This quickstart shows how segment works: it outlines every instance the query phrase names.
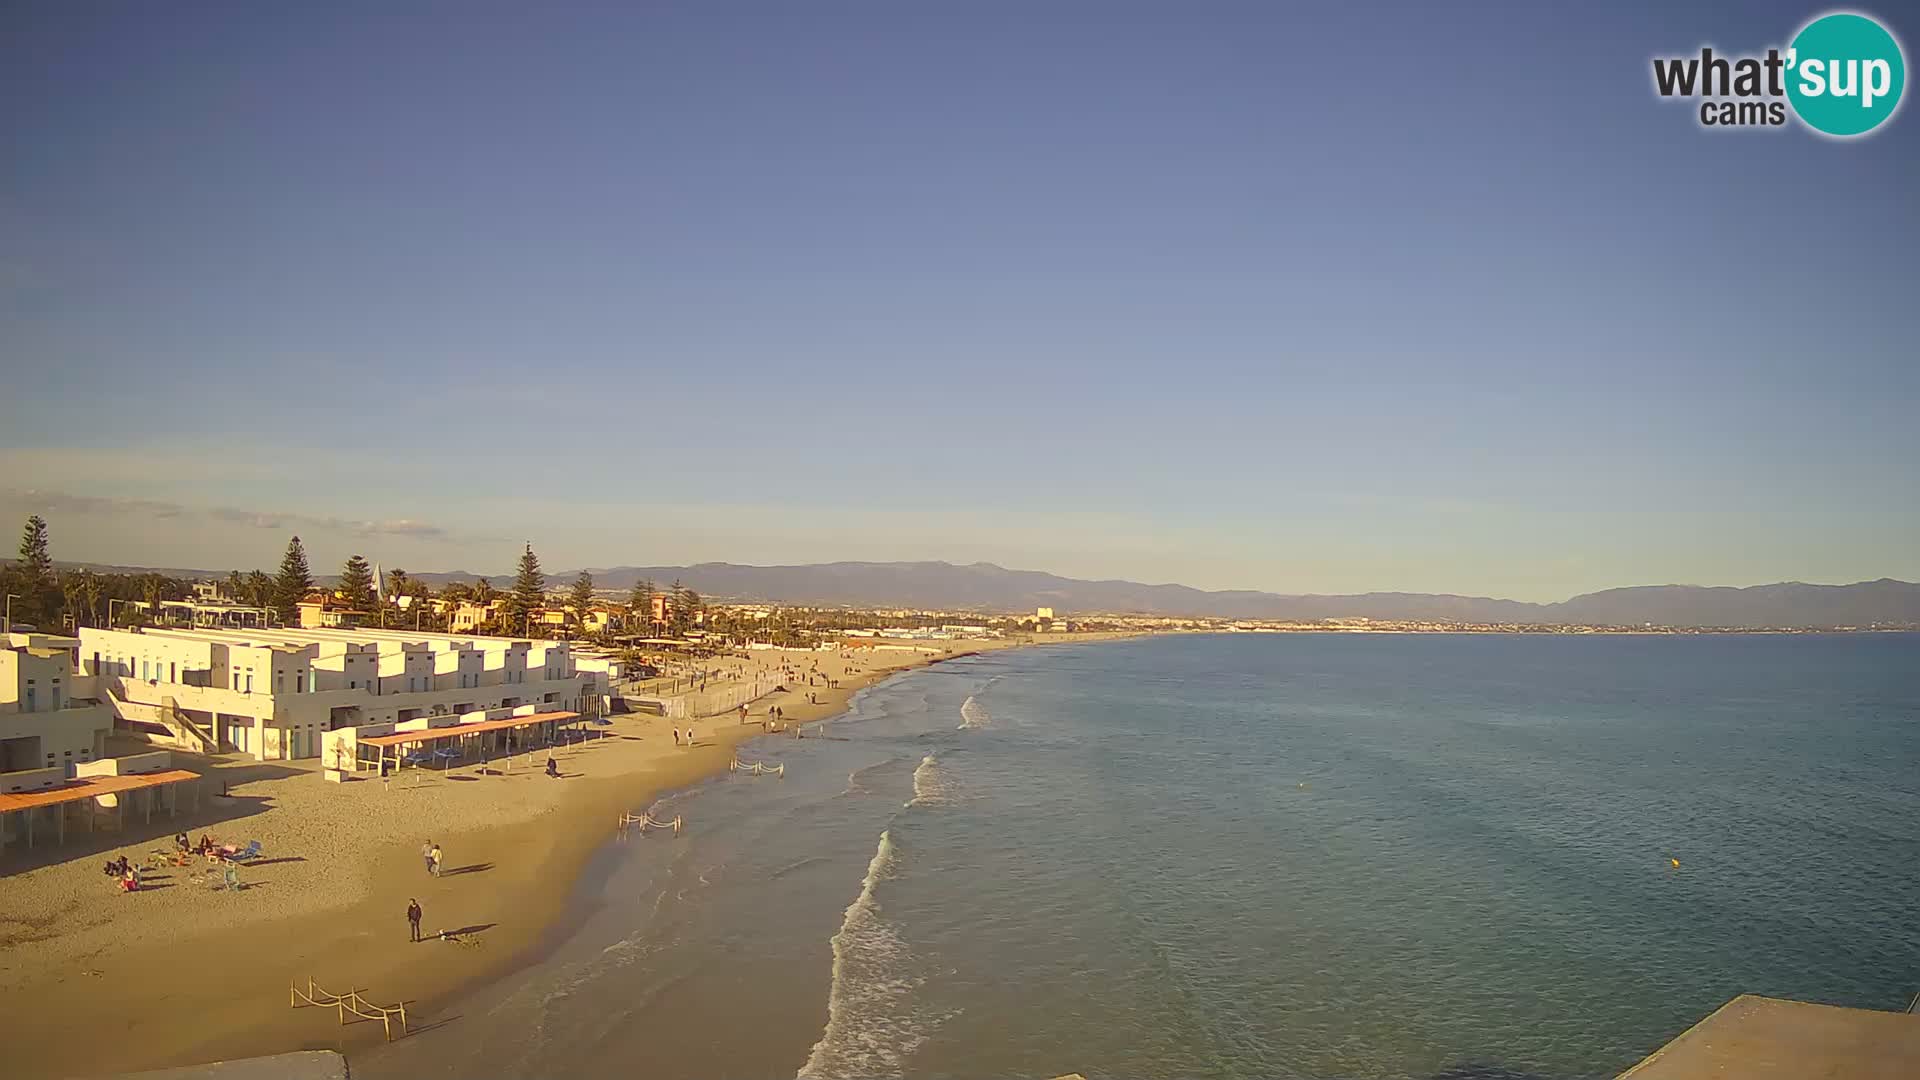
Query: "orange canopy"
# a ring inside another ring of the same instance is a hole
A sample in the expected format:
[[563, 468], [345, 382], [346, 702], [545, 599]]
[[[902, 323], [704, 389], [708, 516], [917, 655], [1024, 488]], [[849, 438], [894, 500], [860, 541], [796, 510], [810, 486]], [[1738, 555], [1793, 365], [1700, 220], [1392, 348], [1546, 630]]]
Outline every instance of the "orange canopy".
[[105, 795], [199, 779], [201, 775], [184, 769], [153, 773], [93, 777], [70, 782], [59, 787], [38, 791], [0, 794], [0, 812], [35, 809]]

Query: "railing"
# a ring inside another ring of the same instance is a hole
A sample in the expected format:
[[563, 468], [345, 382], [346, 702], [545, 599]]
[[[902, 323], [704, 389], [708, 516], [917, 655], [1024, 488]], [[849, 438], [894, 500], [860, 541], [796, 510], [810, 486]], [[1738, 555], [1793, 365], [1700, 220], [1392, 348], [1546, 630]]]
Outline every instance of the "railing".
[[159, 714], [168, 727], [184, 738], [189, 735], [203, 753], [217, 753], [219, 748], [215, 739], [180, 709], [175, 698], [170, 695], [162, 699]]
[[336, 1007], [341, 1025], [349, 1023], [347, 1017], [349, 1013], [360, 1019], [381, 1021], [383, 1025], [387, 1042], [394, 1039], [393, 1020], [398, 1019], [402, 1038], [408, 1033], [405, 1001], [393, 1006], [381, 1006], [368, 1002], [357, 989], [344, 996], [331, 994], [318, 987], [310, 976], [306, 992], [302, 993], [296, 984], [290, 983], [290, 1007], [297, 1009], [303, 1007]]
[[178, 743], [188, 748], [210, 753], [217, 752], [217, 746], [211, 738], [191, 723], [178, 708], [177, 703], [172, 697], [164, 697], [161, 702], [140, 701], [127, 696], [123, 683], [128, 680], [122, 677], [115, 679], [103, 679], [100, 684], [103, 693], [116, 718], [137, 725], [157, 725]]

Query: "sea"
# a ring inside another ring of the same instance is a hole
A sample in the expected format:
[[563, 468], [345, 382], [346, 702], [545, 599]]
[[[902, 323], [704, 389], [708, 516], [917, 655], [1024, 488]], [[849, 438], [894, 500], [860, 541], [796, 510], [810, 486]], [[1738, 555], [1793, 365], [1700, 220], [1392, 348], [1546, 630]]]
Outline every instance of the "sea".
[[569, 1075], [830, 1080], [1005, 1077], [1536, 1080], [1612, 1077], [1741, 992], [1897, 1011], [1920, 992], [1920, 634], [1627, 636], [1313, 634], [1173, 636], [1014, 650], [955, 659], [871, 686], [802, 741], [770, 736], [742, 746], [743, 761], [785, 765], [784, 775], [729, 774], [644, 808], [685, 828], [610, 840], [579, 881], [573, 917], [529, 966], [450, 1005], [435, 1028], [355, 1059], [356, 1077]]

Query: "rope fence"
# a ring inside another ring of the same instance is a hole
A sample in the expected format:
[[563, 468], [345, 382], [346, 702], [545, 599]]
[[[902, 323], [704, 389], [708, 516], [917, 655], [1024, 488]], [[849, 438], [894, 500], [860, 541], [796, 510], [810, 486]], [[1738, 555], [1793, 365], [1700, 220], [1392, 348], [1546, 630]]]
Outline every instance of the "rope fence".
[[367, 1001], [356, 988], [344, 996], [332, 994], [322, 989], [309, 976], [304, 994], [295, 983], [290, 982], [290, 1006], [295, 1009], [306, 1007], [336, 1008], [340, 1023], [344, 1025], [350, 1022], [347, 1018], [349, 1013], [362, 1020], [376, 1020], [382, 1022], [387, 1042], [394, 1039], [393, 1021], [398, 1018], [401, 1037], [409, 1033], [405, 1001], [393, 1006], [381, 1006]]
[[743, 762], [736, 755], [730, 763], [730, 770], [734, 772], [746, 773], [752, 775], [765, 775], [769, 774], [784, 778], [784, 763], [751, 763]]
[[628, 833], [629, 827], [637, 824], [643, 836], [649, 829], [669, 829], [677, 836], [683, 828], [683, 817], [678, 815], [669, 820], [664, 821], [654, 818], [649, 812], [638, 815], [623, 812], [617, 822], [618, 834], [624, 838]]

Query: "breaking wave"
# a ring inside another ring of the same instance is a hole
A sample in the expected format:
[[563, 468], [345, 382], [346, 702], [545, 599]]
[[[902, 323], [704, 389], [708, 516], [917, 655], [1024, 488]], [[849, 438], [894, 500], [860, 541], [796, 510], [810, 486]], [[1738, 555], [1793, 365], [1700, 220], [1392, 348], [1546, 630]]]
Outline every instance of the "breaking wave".
[[927, 754], [913, 773], [914, 797], [904, 805], [908, 807], [935, 805], [946, 802], [950, 794], [950, 785], [934, 754]]
[[927, 1038], [932, 1021], [911, 1007], [910, 994], [922, 981], [913, 975], [914, 956], [895, 928], [884, 919], [874, 893], [878, 883], [894, 875], [898, 859], [890, 831], [883, 831], [856, 900], [847, 908], [841, 928], [831, 940], [833, 959], [826, 1028], [797, 1075], [797, 1080], [874, 1080], [905, 1075], [904, 1063]]
[[969, 695], [959, 708], [962, 721], [958, 726], [959, 730], [977, 729], [990, 726], [993, 718], [987, 708], [979, 702], [976, 696]]

